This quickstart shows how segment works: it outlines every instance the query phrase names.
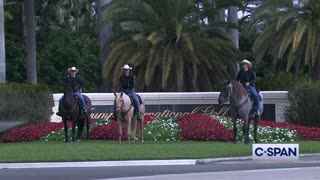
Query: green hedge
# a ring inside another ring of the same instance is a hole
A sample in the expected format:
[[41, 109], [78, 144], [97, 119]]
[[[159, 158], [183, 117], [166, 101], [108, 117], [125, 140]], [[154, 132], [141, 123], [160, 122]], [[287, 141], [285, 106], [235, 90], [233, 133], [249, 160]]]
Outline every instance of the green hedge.
[[26, 84], [9, 83], [7, 84], [0, 85], [0, 121], [24, 121], [27, 123], [34, 123], [46, 121], [49, 121], [52, 114], [52, 108], [54, 104], [52, 94], [50, 90], [49, 90], [47, 86]]
[[281, 73], [276, 74], [270, 73], [268, 73], [263, 76], [265, 77], [257, 77], [257, 86], [263, 91], [268, 91], [285, 90], [289, 90], [289, 88], [293, 86], [292, 77], [292, 75], [291, 74]]
[[312, 81], [305, 81], [303, 82], [297, 83], [289, 92], [289, 99], [290, 105], [285, 109], [285, 113], [284, 113], [286, 121], [290, 123], [308, 126], [315, 127], [320, 127], [320, 82]]

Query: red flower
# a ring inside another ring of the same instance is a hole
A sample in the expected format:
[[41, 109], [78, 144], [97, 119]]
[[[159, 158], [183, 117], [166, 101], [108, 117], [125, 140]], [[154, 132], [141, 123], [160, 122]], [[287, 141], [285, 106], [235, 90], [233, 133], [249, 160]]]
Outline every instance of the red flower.
[[260, 127], [261, 126], [267, 126], [275, 128], [277, 127], [280, 128], [286, 128], [291, 130], [295, 130], [297, 134], [302, 140], [307, 141], [319, 141], [320, 139], [320, 128], [316, 127], [308, 127], [299, 125], [289, 124], [290, 123], [274, 122], [266, 121], [263, 121], [259, 122]]
[[[1, 137], [3, 138], [1, 138], [3, 142], [16, 142], [31, 141], [39, 139], [39, 138], [52, 132], [52, 131], [56, 131], [61, 129], [62, 127], [63, 129], [63, 124], [62, 122], [58, 123], [52, 122], [42, 122], [44, 123], [40, 123], [32, 125], [28, 125], [12, 129], [8, 132]], [[71, 123], [68, 122], [68, 127], [71, 127]]]
[[181, 138], [181, 140], [187, 140], [208, 141], [210, 140], [215, 141], [231, 141], [233, 138], [233, 134], [232, 130], [228, 129], [217, 120], [205, 115], [201, 114], [192, 114], [190, 115], [186, 115], [178, 119], [178, 123], [181, 130], [180, 129], [179, 135]]

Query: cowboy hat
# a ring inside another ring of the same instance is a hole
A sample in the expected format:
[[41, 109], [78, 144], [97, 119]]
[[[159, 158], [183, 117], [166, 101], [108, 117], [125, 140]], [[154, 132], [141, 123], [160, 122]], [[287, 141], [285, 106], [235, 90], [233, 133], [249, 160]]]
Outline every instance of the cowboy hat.
[[245, 59], [239, 63], [242, 64], [246, 64], [251, 68], [252, 67], [252, 63], [249, 61]]
[[128, 66], [130, 65], [126, 64], [122, 67], [120, 68], [126, 70], [131, 70], [133, 68]]
[[80, 70], [75, 67], [70, 67], [72, 68], [68, 68], [68, 72], [74, 71], [78, 72], [78, 70]]

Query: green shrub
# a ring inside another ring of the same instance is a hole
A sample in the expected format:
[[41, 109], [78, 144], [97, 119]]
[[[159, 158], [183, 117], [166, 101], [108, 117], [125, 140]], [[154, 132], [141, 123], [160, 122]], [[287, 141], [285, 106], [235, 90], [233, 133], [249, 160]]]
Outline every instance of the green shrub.
[[38, 72], [39, 83], [43, 84], [47, 84], [54, 93], [59, 93], [63, 92], [63, 82], [67, 74], [67, 70], [69, 67], [76, 66], [79, 70], [78, 75], [82, 80], [84, 84], [84, 92], [97, 92], [97, 86], [100, 81], [100, 70], [99, 49], [99, 45], [98, 41], [96, 37], [83, 34], [68, 32], [58, 32], [52, 35], [54, 37], [48, 42], [43, 42], [43, 47], [39, 51], [38, 60], [39, 74]]
[[23, 45], [24, 43], [23, 41], [13, 37], [12, 35], [6, 35], [5, 43], [6, 57], [6, 73], [7, 77], [6, 78], [7, 82], [14, 82], [21, 83], [25, 82], [26, 77], [25, 58], [25, 49]]
[[319, 112], [320, 106], [320, 82], [310, 81], [306, 81], [298, 83], [297, 84], [297, 85], [289, 91], [289, 101], [290, 105], [286, 108], [285, 109], [285, 113], [284, 113], [286, 121], [290, 123], [308, 126], [316, 127], [320, 127], [320, 110]]
[[27, 123], [35, 123], [40, 122], [49, 121], [52, 113], [52, 108], [54, 104], [52, 95], [48, 88], [42, 85], [21, 84], [11, 83], [7, 83], [9, 84], [0, 85], [0, 120], [5, 120], [24, 121]]
[[292, 79], [292, 75], [291, 74], [281, 73], [274, 74], [272, 73], [268, 73], [263, 76], [265, 77], [257, 77], [257, 85], [262, 91], [285, 90], [286, 90], [293, 85]]

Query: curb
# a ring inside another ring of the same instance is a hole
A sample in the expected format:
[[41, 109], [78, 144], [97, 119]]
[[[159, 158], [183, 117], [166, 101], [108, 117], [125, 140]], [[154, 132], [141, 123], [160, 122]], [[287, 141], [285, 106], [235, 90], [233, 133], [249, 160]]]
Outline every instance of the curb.
[[187, 160], [143, 160], [121, 161], [105, 161], [83, 162], [56, 162], [34, 163], [0, 163], [0, 169], [13, 169], [40, 168], [53, 168], [72, 167], [109, 167], [130, 166], [156, 166], [167, 165], [165, 166], [172, 165], [194, 165], [196, 164], [196, 160], [189, 160], [185, 159]]
[[[231, 161], [251, 160], [253, 158], [250, 156], [246, 156], [244, 157], [234, 157], [218, 158], [196, 159], [192, 159], [170, 160], [141, 160], [119, 161], [103, 161], [81, 162], [54, 162], [32, 163], [0, 163], [0, 169], [17, 169], [38, 168], [51, 168], [74, 167], [109, 167], [132, 166], [158, 166], [167, 165], [165, 166], [174, 165], [198, 165], [212, 163], [216, 162]], [[320, 156], [320, 153], [313, 153], [311, 154], [299, 154], [303, 157], [312, 156]]]
[[[196, 165], [212, 163], [217, 162], [227, 161], [231, 161], [252, 160], [252, 156], [246, 156], [242, 157], [235, 157], [219, 158], [215, 158], [201, 159], [197, 159], [196, 161]], [[315, 156], [320, 156], [320, 153], [311, 153], [309, 154], [301, 154], [298, 156], [302, 157]]]

